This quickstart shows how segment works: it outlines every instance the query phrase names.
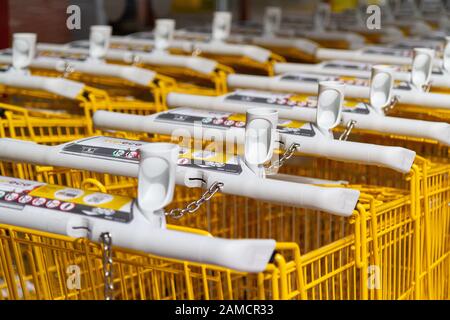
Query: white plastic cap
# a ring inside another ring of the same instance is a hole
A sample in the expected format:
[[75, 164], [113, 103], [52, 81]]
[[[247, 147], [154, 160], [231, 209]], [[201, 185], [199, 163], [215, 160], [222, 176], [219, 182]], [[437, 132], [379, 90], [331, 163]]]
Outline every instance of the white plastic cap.
[[36, 50], [36, 43], [37, 35], [34, 33], [15, 33], [13, 36], [13, 67], [18, 70], [25, 69], [30, 65], [35, 56]]
[[411, 72], [411, 83], [418, 89], [423, 90], [423, 86], [429, 83], [431, 76], [433, 64], [433, 59], [436, 52], [432, 49], [424, 48], [415, 48], [413, 51], [413, 60]]
[[140, 210], [148, 219], [151, 219], [153, 214], [157, 211], [162, 209], [172, 201], [173, 197], [175, 182], [176, 168], [179, 152], [179, 146], [168, 143], [150, 143], [140, 148], [140, 161], [138, 177], [138, 194], [137, 203]]
[[329, 26], [331, 13], [331, 8], [329, 4], [320, 2], [319, 4], [318, 2], [314, 15], [314, 28], [317, 30], [324, 30]]
[[268, 36], [272, 36], [274, 35], [279, 31], [281, 23], [282, 15], [282, 9], [279, 7], [270, 6], [265, 8], [264, 21], [264, 34]]
[[450, 72], [450, 37], [448, 36], [446, 37], [445, 38], [445, 45], [443, 53], [443, 58], [442, 56], [443, 62], [443, 68], [448, 72]]
[[90, 57], [94, 59], [103, 59], [105, 56], [109, 47], [112, 30], [112, 26], [102, 25], [96, 25], [90, 27], [89, 51]]
[[316, 120], [316, 124], [320, 131], [325, 135], [332, 138], [331, 130], [338, 125], [341, 121], [342, 108], [344, 99], [344, 92], [345, 86], [343, 83], [335, 81], [319, 81], [317, 107]]
[[263, 164], [272, 158], [276, 135], [276, 131], [278, 122], [278, 112], [279, 111], [267, 108], [254, 108], [247, 111], [246, 118], [245, 147], [245, 152], [244, 152], [246, 164], [256, 173], [258, 167], [260, 168]]
[[387, 107], [391, 103], [392, 97], [392, 93], [394, 81], [393, 72], [393, 68], [389, 66], [383, 65], [376, 65], [372, 67], [371, 74], [370, 89], [370, 93], [369, 97], [371, 106], [378, 112], [384, 114], [383, 108]]
[[218, 41], [222, 41], [229, 37], [231, 30], [231, 25], [232, 17], [230, 12], [220, 11], [216, 12], [215, 11], [213, 22], [212, 39]]
[[175, 20], [171, 19], [156, 19], [155, 32], [154, 31], [155, 41], [155, 48], [156, 50], [165, 51], [169, 46], [173, 38], [175, 27]]

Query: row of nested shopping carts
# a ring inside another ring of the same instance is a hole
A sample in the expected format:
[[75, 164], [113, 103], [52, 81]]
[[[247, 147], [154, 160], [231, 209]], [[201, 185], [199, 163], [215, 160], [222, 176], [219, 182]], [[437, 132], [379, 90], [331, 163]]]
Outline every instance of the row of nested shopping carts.
[[406, 26], [383, 29], [364, 36], [354, 30], [334, 32], [322, 27], [327, 8], [321, 6], [315, 17], [314, 29], [299, 35], [304, 22], [281, 19], [280, 8], [267, 7], [263, 25], [232, 25], [229, 12], [216, 12], [211, 29], [175, 30], [174, 20], [157, 20], [154, 32], [112, 37], [110, 26], [92, 26], [89, 40], [60, 45], [36, 43], [36, 34], [15, 33], [11, 49], [0, 51], [0, 299], [413, 299], [450, 299], [450, 39], [434, 33], [434, 38], [413, 38]]

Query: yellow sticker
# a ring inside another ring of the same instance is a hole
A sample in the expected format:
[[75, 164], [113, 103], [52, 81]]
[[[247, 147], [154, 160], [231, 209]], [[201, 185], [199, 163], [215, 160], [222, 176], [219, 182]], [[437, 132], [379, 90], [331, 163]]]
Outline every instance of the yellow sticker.
[[45, 198], [55, 200], [59, 200], [76, 204], [115, 210], [119, 210], [124, 206], [132, 201], [133, 199], [128, 197], [113, 195], [92, 191], [78, 189], [48, 184], [37, 188], [30, 193], [31, 196]]

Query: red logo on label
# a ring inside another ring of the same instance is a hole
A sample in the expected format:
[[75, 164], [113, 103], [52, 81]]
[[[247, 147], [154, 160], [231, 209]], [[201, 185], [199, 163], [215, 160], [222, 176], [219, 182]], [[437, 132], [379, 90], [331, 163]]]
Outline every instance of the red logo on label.
[[19, 198], [18, 202], [22, 204], [26, 204], [32, 201], [33, 199], [33, 197], [28, 195], [24, 195]]
[[62, 203], [60, 207], [61, 210], [64, 211], [68, 211], [72, 210], [75, 206], [75, 204], [71, 203]]
[[6, 201], [11, 202], [17, 200], [19, 198], [19, 194], [17, 193], [10, 193], [6, 195], [5, 198]]
[[48, 202], [47, 201], [46, 207], [50, 209], [53, 209], [58, 207], [61, 203], [61, 201], [57, 200], [52, 200]]
[[45, 198], [36, 198], [32, 201], [32, 205], [35, 206], [39, 206], [37, 207], [44, 205], [47, 201], [47, 199]]

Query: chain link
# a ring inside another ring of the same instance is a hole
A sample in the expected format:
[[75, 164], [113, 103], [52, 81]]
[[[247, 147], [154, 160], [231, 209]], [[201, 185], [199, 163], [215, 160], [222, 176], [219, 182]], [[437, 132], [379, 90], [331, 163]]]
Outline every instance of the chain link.
[[68, 78], [70, 75], [71, 74], [75, 72], [75, 69], [73, 65], [72, 65], [68, 62], [64, 62], [64, 70], [62, 76], [64, 78]]
[[393, 109], [395, 106], [399, 101], [399, 96], [395, 95], [394, 95], [391, 100], [389, 105], [383, 108], [383, 110], [385, 113]]
[[100, 238], [102, 246], [103, 269], [104, 283], [104, 290], [105, 300], [113, 300], [113, 292], [114, 288], [113, 279], [113, 268], [112, 245], [112, 238], [109, 232], [105, 232], [100, 235]]
[[342, 134], [340, 135], [339, 140], [344, 141], [346, 141], [348, 138], [352, 130], [356, 124], [357, 122], [356, 120], [352, 120], [347, 124], [346, 128]]
[[290, 159], [300, 147], [300, 144], [296, 143], [292, 143], [282, 156], [271, 165], [265, 169], [267, 170], [265, 171], [272, 172], [282, 167], [286, 161]]
[[199, 199], [190, 203], [183, 209], [179, 208], [173, 209], [169, 212], [166, 212], [165, 215], [171, 217], [175, 219], [179, 219], [183, 217], [183, 216], [187, 214], [191, 214], [197, 211], [203, 204], [211, 199], [215, 194], [221, 190], [224, 184], [221, 182], [214, 182], [202, 195]]
[[422, 90], [423, 88], [424, 92], [429, 92], [431, 88], [432, 84], [430, 80], [429, 82], [423, 85], [422, 86]]

